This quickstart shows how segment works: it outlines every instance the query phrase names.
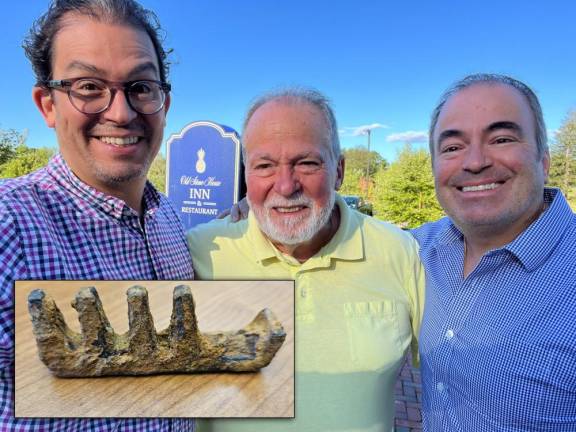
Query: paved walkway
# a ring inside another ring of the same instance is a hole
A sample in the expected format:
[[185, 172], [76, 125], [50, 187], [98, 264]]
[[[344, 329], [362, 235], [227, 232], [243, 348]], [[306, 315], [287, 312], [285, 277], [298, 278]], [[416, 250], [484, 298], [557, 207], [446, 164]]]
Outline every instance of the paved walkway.
[[395, 388], [395, 409], [396, 413], [395, 428], [395, 432], [422, 432], [421, 417], [421, 382], [419, 369], [411, 366], [411, 358], [409, 356], [399, 375]]

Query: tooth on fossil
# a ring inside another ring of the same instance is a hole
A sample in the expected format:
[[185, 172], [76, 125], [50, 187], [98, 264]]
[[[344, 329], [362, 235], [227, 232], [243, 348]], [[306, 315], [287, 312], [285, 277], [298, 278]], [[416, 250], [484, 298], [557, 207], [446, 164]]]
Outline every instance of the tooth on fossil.
[[188, 286], [181, 285], [174, 288], [172, 317], [168, 328], [157, 333], [149, 307], [147, 290], [141, 286], [133, 286], [127, 290], [129, 331], [122, 335], [115, 333], [106, 316], [96, 289], [92, 287], [81, 288], [71, 304], [78, 313], [81, 331], [77, 334], [67, 326], [63, 316], [53, 299], [41, 289], [33, 290], [28, 297], [28, 306], [40, 359], [58, 377], [87, 377], [117, 375], [146, 375], [162, 373], [187, 373], [216, 371], [231, 372], [254, 372], [268, 365], [284, 341], [286, 334], [281, 324], [270, 310], [264, 309], [245, 327], [237, 331], [201, 333], [198, 328], [192, 292]]

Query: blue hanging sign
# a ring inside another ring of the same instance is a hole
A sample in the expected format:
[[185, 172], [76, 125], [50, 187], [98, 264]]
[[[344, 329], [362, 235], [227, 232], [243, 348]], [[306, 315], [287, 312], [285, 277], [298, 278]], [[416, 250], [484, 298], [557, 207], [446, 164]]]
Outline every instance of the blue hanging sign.
[[210, 221], [222, 211], [229, 208], [238, 201], [240, 182], [240, 144], [239, 135], [232, 128], [207, 121], [198, 121], [187, 125], [180, 133], [171, 135], [167, 142], [167, 193], [168, 197], [179, 213], [184, 226], [187, 230], [198, 224]]

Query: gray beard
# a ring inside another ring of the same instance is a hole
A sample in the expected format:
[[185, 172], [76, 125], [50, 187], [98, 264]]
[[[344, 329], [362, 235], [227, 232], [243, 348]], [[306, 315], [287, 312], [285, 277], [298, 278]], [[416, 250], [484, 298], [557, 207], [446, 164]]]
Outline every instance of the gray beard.
[[[267, 203], [260, 207], [256, 206], [247, 198], [249, 204], [258, 223], [260, 229], [270, 240], [284, 245], [293, 246], [308, 242], [325, 226], [328, 224], [330, 218], [335, 204], [336, 192], [332, 189], [327, 206], [320, 208], [311, 201], [304, 197], [305, 202], [311, 206], [312, 214], [306, 218], [302, 218], [298, 220], [280, 224], [273, 222], [270, 216], [270, 209], [266, 208]], [[283, 202], [288, 203], [292, 201], [295, 203], [301, 202], [301, 197], [286, 199]]]

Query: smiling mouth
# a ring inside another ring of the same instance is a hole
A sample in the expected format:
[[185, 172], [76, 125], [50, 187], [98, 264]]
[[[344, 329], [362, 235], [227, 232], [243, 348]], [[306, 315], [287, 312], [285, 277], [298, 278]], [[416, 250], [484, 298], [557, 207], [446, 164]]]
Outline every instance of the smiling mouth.
[[294, 207], [274, 207], [274, 209], [280, 213], [294, 213], [304, 209], [308, 207], [302, 206], [296, 206]]
[[100, 141], [114, 146], [121, 147], [130, 145], [135, 144], [141, 139], [137, 136], [121, 137], [114, 137], [103, 136], [97, 137]]
[[500, 187], [504, 183], [488, 183], [479, 185], [471, 186], [463, 186], [458, 188], [460, 191], [465, 192], [476, 192], [490, 190], [496, 189]]

